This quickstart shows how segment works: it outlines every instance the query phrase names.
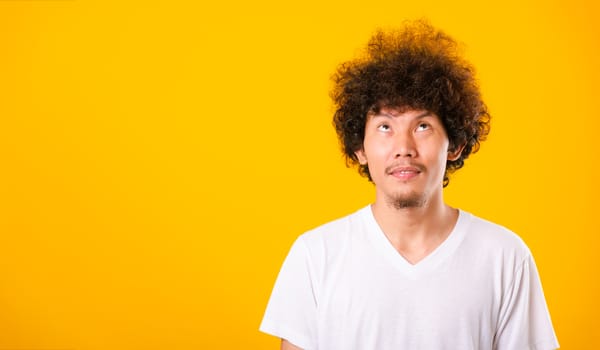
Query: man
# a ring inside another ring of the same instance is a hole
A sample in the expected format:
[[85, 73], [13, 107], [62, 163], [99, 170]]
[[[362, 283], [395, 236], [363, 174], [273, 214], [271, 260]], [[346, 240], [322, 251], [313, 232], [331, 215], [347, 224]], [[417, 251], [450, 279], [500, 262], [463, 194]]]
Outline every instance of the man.
[[352, 214], [305, 233], [294, 243], [280, 271], [260, 329], [282, 339], [282, 349], [356, 350], [417, 349], [466, 349], [547, 350], [558, 348], [534, 261], [528, 248], [515, 234], [504, 228], [447, 205], [443, 199], [443, 189], [449, 182], [448, 174], [462, 167], [466, 158], [477, 150], [489, 131], [489, 115], [480, 95], [471, 66], [458, 55], [456, 42], [424, 22], [414, 22], [395, 32], [378, 32], [371, 38], [364, 56], [340, 66], [334, 78], [335, 85], [332, 95], [336, 108], [334, 123], [348, 163], [359, 167], [359, 172], [374, 183], [377, 195], [374, 203]]

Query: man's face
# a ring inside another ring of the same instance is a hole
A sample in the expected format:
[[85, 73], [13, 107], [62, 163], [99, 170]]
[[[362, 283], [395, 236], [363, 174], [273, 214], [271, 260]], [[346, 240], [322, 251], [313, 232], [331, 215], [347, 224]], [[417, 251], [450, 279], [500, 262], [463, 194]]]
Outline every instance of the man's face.
[[376, 186], [377, 200], [383, 200], [397, 208], [421, 207], [436, 195], [441, 197], [442, 185], [447, 159], [454, 160], [459, 158], [462, 147], [457, 147], [456, 151], [448, 152], [449, 142], [445, 129], [439, 117], [431, 112], [421, 110], [382, 108], [379, 113], [368, 116], [365, 128], [365, 135], [362, 149], [356, 152], [360, 164], [368, 166], [371, 177]]

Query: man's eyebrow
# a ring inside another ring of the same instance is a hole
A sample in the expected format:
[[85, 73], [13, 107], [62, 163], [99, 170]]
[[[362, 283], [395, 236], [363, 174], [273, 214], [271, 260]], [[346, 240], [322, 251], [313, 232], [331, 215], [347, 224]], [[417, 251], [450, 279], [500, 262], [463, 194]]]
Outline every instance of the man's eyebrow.
[[415, 117], [415, 119], [419, 119], [427, 117], [433, 116], [433, 113], [429, 111], [426, 111], [421, 114]]
[[[388, 113], [384, 113], [380, 111], [380, 112], [372, 114], [371, 116], [372, 118], [379, 117], [392, 118], [396, 117], [396, 115]], [[419, 119], [433, 116], [433, 113], [430, 111], [424, 111], [424, 112], [414, 117], [414, 119]]]

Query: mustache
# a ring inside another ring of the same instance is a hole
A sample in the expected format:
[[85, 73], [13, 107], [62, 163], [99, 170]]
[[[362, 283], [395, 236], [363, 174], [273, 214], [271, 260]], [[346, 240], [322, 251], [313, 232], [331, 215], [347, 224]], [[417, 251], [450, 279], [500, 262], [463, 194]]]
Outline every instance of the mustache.
[[407, 168], [411, 169], [415, 169], [420, 172], [421, 172], [425, 171], [426, 167], [421, 164], [417, 163], [407, 163], [409, 164], [403, 163], [395, 163], [385, 168], [385, 174], [389, 174], [397, 170], [398, 169], [403, 169]]

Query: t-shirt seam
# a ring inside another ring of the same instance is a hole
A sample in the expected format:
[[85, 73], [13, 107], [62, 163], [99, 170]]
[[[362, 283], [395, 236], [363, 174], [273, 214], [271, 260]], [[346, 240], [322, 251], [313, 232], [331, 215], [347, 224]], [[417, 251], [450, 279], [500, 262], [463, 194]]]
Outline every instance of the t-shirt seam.
[[315, 267], [308, 244], [306, 241], [306, 238], [303, 234], [299, 239], [303, 247], [305, 258], [306, 256], [307, 271], [309, 276], [310, 286], [311, 293], [315, 304], [315, 310], [318, 306], [318, 296], [316, 290], [318, 289], [315, 287], [316, 281], [316, 276]]
[[[518, 267], [513, 270], [511, 283], [508, 286], [502, 293], [503, 299], [507, 296], [508, 292], [513, 288], [515, 283], [516, 283], [516, 277], [517, 271], [522, 270], [527, 260], [529, 259], [530, 253], [529, 253], [525, 255], [525, 256], [519, 264], [517, 265]], [[499, 324], [498, 325], [497, 323], [495, 332], [496, 334], [493, 338], [494, 338], [494, 344], [496, 341], [495, 337], [496, 338]], [[499, 314], [499, 317], [502, 317], [504, 315]], [[503, 300], [504, 303], [507, 300]]]
[[502, 295], [507, 295], [508, 291], [511, 290], [516, 282], [516, 276], [518, 271], [522, 270], [525, 264], [530, 257], [530, 253], [527, 253], [520, 263], [516, 266], [518, 267], [514, 269], [511, 282], [508, 287], [504, 290]]

